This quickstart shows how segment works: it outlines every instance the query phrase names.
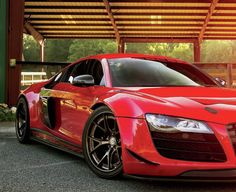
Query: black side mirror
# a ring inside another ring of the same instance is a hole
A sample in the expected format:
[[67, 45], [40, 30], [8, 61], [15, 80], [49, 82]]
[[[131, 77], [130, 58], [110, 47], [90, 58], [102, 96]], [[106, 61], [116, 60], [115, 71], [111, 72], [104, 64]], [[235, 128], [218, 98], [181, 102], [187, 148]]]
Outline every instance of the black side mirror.
[[90, 75], [86, 74], [87, 75], [83, 75], [75, 76], [77, 77], [73, 78], [72, 83], [73, 85], [80, 86], [91, 86], [95, 84], [94, 82], [94, 78]]
[[215, 80], [217, 82], [223, 87], [226, 87], [227, 83], [226, 81], [218, 77], [216, 77]]

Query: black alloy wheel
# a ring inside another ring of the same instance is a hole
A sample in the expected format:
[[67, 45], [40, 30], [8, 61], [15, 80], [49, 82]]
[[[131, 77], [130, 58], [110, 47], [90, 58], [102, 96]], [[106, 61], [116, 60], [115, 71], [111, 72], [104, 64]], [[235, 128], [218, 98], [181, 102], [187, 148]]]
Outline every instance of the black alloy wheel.
[[84, 130], [83, 139], [83, 150], [85, 158], [89, 166], [95, 174], [103, 178], [110, 179], [114, 178], [122, 174], [122, 167], [121, 146], [121, 142], [120, 135], [117, 123], [115, 118], [112, 112], [106, 107], [100, 107], [94, 111], [89, 119], [87, 124]]
[[26, 101], [22, 96], [18, 101], [17, 105], [16, 116], [16, 124], [15, 122], [16, 134], [17, 138], [20, 143], [29, 143], [30, 139], [30, 135], [29, 120], [29, 113], [28, 106]]

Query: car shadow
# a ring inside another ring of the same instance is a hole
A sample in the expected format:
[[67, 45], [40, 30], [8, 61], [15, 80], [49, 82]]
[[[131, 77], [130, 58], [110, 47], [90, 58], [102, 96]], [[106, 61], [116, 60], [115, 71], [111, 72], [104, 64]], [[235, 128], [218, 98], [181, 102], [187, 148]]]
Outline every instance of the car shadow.
[[[53, 155], [55, 157], [62, 158], [68, 161], [75, 161], [78, 170], [82, 168], [84, 172], [82, 175], [79, 172], [77, 176], [83, 177], [89, 184], [90, 188], [96, 188], [97, 191], [123, 191], [121, 192], [130, 191], [146, 191], [150, 192], [154, 191], [167, 192], [175, 192], [186, 191], [197, 192], [201, 191], [212, 192], [220, 191], [229, 192], [234, 192], [236, 187], [236, 183], [216, 182], [212, 182], [208, 183], [199, 181], [200, 182], [168, 181], [163, 181], [147, 179], [140, 179], [132, 178], [124, 176], [114, 180], [108, 180], [100, 178], [90, 171], [84, 159], [48, 146], [33, 141], [31, 146], [36, 150], [40, 150], [40, 153], [44, 153]], [[71, 174], [71, 178], [76, 176], [76, 172], [73, 174]]]

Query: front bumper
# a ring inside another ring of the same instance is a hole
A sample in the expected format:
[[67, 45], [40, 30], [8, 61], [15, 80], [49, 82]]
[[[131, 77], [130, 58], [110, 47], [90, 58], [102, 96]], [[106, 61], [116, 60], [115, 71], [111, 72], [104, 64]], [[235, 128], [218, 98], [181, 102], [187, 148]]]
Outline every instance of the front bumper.
[[192, 171], [186, 172], [178, 176], [168, 177], [162, 176], [154, 177], [150, 176], [134, 175], [124, 175], [127, 177], [137, 179], [148, 180], [167, 181], [186, 182], [230, 182], [236, 183], [236, 169], [231, 169], [229, 170], [220, 170], [200, 171]]
[[130, 175], [150, 177], [177, 177], [182, 180], [187, 178], [193, 180], [196, 178], [202, 180], [207, 178], [215, 180], [236, 180], [236, 158], [232, 144], [227, 131], [224, 125], [210, 123], [208, 124], [212, 129], [216, 137], [221, 145], [226, 156], [226, 162], [206, 162], [188, 161], [172, 159], [161, 156], [156, 149], [153, 143], [149, 129], [147, 124], [144, 119], [135, 119], [129, 118], [117, 117], [117, 121], [119, 126], [122, 142], [122, 151], [123, 165], [124, 173]]

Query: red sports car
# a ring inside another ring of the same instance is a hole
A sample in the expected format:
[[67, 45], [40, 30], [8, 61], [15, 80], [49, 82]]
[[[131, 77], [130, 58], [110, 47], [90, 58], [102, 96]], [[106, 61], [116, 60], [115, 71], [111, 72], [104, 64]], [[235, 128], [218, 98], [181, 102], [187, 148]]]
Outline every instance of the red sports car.
[[161, 178], [192, 179], [235, 180], [236, 174], [236, 90], [221, 87], [215, 80], [194, 66], [182, 61], [165, 57], [136, 54], [108, 54], [83, 58], [68, 66], [49, 80], [45, 82], [34, 84], [20, 94], [17, 106], [16, 133], [18, 140], [22, 143], [27, 143], [32, 139], [76, 155], [82, 155], [93, 172], [104, 178], [113, 178], [122, 174], [136, 176]]

